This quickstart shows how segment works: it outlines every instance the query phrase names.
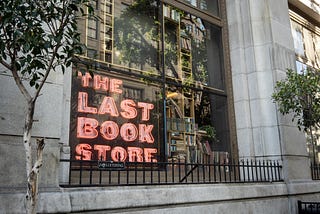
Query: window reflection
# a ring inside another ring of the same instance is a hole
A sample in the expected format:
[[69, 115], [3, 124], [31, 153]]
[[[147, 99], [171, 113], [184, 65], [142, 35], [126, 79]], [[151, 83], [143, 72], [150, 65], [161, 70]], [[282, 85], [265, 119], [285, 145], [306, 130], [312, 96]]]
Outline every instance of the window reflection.
[[[320, 68], [320, 54], [319, 56], [320, 51], [319, 46], [320, 36], [315, 32], [310, 29], [310, 27], [305, 26], [295, 21], [291, 20], [292, 34], [294, 42], [294, 46], [296, 55], [297, 56], [297, 60], [306, 65], [312, 67], [316, 68]], [[298, 71], [301, 68], [297, 67]]]
[[158, 38], [159, 40], [158, 29], [159, 25], [158, 18], [158, 10], [157, 1], [136, 0], [138, 1], [125, 1], [122, 3], [119, 1], [115, 2], [115, 12], [116, 10], [114, 21], [114, 54], [113, 59], [115, 64], [117, 64], [141, 70], [157, 72], [158, 56]]
[[207, 92], [200, 91], [196, 91], [171, 85], [167, 85], [166, 96], [167, 136], [167, 144], [168, 156], [173, 159], [177, 159], [184, 160], [188, 162], [203, 161], [203, 157], [211, 156], [213, 151], [230, 151], [229, 144], [229, 135], [228, 124], [226, 120], [227, 116], [227, 101], [225, 97], [218, 96]]
[[183, 0], [184, 2], [189, 4], [200, 9], [209, 13], [215, 16], [219, 16], [219, 13], [218, 0]]
[[192, 83], [201, 83], [202, 85], [222, 89], [224, 88], [224, 81], [222, 75], [222, 58], [221, 33], [221, 29], [206, 21], [193, 15], [177, 9], [169, 5], [164, 5], [165, 27], [165, 72], [167, 76], [175, 78], [183, 82]]
[[[221, 28], [185, 11], [168, 4], [164, 4], [163, 13], [159, 15], [159, 1], [153, 0], [125, 0], [121, 1], [101, 0], [99, 6], [99, 14], [102, 18], [96, 26], [93, 21], [88, 21], [86, 38], [88, 47], [87, 56], [91, 58], [111, 63], [118, 70], [111, 70], [113, 74], [123, 80], [122, 95], [112, 95], [119, 110], [122, 100], [133, 100], [135, 104], [141, 101], [155, 105], [148, 123], [154, 125], [152, 134], [155, 139], [155, 146], [161, 158], [181, 159], [190, 162], [201, 162], [208, 157], [212, 158], [214, 151], [230, 152], [229, 143], [229, 133], [227, 121], [227, 98], [211, 94], [212, 88], [224, 90], [224, 81], [221, 34]], [[184, 1], [190, 5], [214, 15], [218, 15], [218, 0], [211, 1], [199, 0]], [[111, 119], [119, 125], [129, 122], [136, 124], [142, 119], [138, 116], [134, 119], [128, 119], [121, 117]], [[92, 105], [98, 107], [105, 94], [92, 94]], [[124, 148], [125, 144], [120, 138], [111, 145], [119, 144]], [[144, 76], [135, 77], [134, 75], [126, 76], [129, 70], [133, 75], [138, 72]], [[164, 78], [159, 81], [155, 77], [160, 76], [164, 70]], [[104, 116], [99, 123], [108, 120]], [[162, 115], [165, 109], [166, 114]], [[76, 143], [78, 139], [73, 139]], [[162, 44], [164, 48], [162, 53]]]

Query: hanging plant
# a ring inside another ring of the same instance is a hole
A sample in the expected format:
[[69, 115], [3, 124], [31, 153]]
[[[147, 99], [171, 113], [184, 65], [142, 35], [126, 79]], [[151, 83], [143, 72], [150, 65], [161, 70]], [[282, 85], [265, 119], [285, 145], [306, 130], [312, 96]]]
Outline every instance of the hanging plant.
[[217, 136], [216, 135], [216, 131], [214, 127], [210, 125], [205, 125], [201, 127], [198, 129], [205, 131], [206, 133], [207, 138], [213, 142], [218, 142]]

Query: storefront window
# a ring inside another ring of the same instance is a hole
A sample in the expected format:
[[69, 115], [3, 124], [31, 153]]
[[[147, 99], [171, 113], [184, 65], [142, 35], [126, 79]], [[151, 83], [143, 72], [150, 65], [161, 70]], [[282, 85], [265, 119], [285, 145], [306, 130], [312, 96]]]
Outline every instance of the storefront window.
[[[151, 162], [167, 160], [172, 161], [178, 160], [189, 162], [202, 162], [213, 156], [214, 152], [230, 152], [229, 138], [227, 96], [225, 89], [221, 27], [209, 22], [211, 14], [218, 16], [218, 1], [185, 1], [184, 10], [174, 5], [162, 4], [155, 0], [126, 0], [122, 1], [100, 0], [99, 5], [99, 13], [103, 18], [97, 26], [98, 34], [96, 39], [91, 35], [87, 35], [87, 57], [101, 62], [93, 72], [93, 77], [87, 72], [78, 72], [73, 79], [70, 144], [72, 151], [71, 159], [103, 159], [107, 161]], [[195, 7], [205, 12], [202, 18], [192, 15]]]

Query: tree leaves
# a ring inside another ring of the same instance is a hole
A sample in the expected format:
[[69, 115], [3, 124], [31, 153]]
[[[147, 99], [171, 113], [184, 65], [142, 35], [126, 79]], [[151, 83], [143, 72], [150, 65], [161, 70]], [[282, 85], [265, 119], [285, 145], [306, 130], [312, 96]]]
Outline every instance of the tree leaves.
[[37, 87], [36, 82], [42, 81], [43, 72], [50, 70], [57, 70], [60, 66], [64, 72], [65, 68], [71, 65], [70, 60], [77, 54], [82, 53], [84, 47], [80, 42], [80, 34], [78, 33], [77, 22], [78, 17], [84, 15], [84, 8], [88, 8], [89, 14], [93, 15], [93, 10], [90, 4], [90, 0], [39, 0], [35, 1], [25, 0], [1, 0], [0, 3], [0, 63], [9, 65], [10, 69], [16, 69], [24, 79], [29, 79], [29, 85]]
[[[20, 91], [24, 96], [27, 102], [27, 110], [25, 120], [23, 139], [26, 155], [26, 166], [28, 187], [26, 199], [26, 203], [27, 213], [36, 213], [36, 208], [38, 185], [37, 174], [42, 163], [42, 155], [43, 145], [40, 149], [33, 169], [31, 170], [33, 159], [31, 144], [31, 133], [33, 122], [35, 106], [36, 101], [39, 96], [42, 87], [46, 81], [50, 72], [62, 66], [62, 71], [65, 72], [65, 67], [71, 65], [71, 60], [75, 54], [80, 52], [79, 49], [83, 47], [80, 42], [79, 35], [76, 24], [78, 12], [81, 11], [83, 16], [83, 10], [78, 9], [86, 4], [90, 6], [90, 0], [0, 0], [0, 63], [4, 65], [7, 69], [11, 71], [13, 78]], [[36, 89], [32, 96], [25, 85], [26, 79], [31, 87]]]
[[288, 114], [292, 113], [292, 121], [296, 120], [297, 125], [299, 130], [304, 129], [302, 130], [306, 131], [312, 127], [319, 128], [320, 120], [320, 75], [319, 71], [315, 70], [308, 69], [302, 73], [298, 73], [292, 70], [287, 70], [287, 76], [285, 80], [276, 82], [275, 91], [272, 96], [273, 101], [278, 104], [279, 110], [282, 114]]

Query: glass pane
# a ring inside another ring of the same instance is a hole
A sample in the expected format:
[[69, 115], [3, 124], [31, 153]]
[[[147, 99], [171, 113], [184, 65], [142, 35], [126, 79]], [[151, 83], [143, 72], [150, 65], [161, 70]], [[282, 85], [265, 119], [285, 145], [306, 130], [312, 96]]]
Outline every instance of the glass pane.
[[187, 84], [195, 84], [212, 87], [224, 90], [223, 65], [221, 38], [221, 29], [208, 22], [186, 12], [177, 9], [171, 6], [167, 5], [164, 7], [165, 25], [165, 72], [167, 76], [173, 77]]
[[303, 35], [303, 27], [298, 24], [292, 21], [291, 20], [292, 29], [292, 33], [294, 41], [294, 43], [295, 53], [300, 56], [305, 56], [304, 48]]
[[313, 36], [314, 38], [314, 33], [309, 30], [305, 28], [303, 28], [304, 44], [306, 56], [308, 60], [312, 63], [312, 65], [314, 64], [316, 55], [314, 43]]
[[179, 69], [178, 65], [179, 55], [179, 49], [178, 51], [179, 45], [179, 36], [178, 38], [179, 32], [179, 27], [177, 22], [167, 19], [165, 19], [165, 39], [164, 43], [165, 47], [165, 71], [166, 75], [172, 77], [179, 78]]
[[224, 81], [222, 73], [222, 57], [221, 34], [221, 30], [213, 25], [198, 18], [198, 25], [196, 28], [196, 36], [192, 37], [191, 44], [193, 48], [191, 52], [192, 60], [192, 72], [194, 76], [194, 80], [204, 85], [216, 88], [223, 89], [224, 87]]
[[97, 20], [92, 19], [88, 19], [88, 37], [95, 39], [97, 39], [97, 28], [98, 24]]
[[308, 66], [305, 64], [299, 61], [296, 61], [296, 65], [297, 71], [298, 73], [303, 74], [307, 68]]
[[158, 6], [156, 1], [151, 0], [147, 1], [137, 0], [130, 5], [124, 4], [119, 1], [115, 1], [114, 26], [114, 63], [120, 65], [141, 70], [157, 73], [157, 69], [159, 56], [158, 55], [159, 51], [158, 50], [159, 38], [158, 31], [159, 23], [157, 18], [158, 14]]
[[319, 35], [315, 35], [315, 44], [316, 60], [316, 64], [318, 67], [316, 68], [320, 69], [320, 37]]
[[216, 151], [230, 152], [229, 137], [229, 133], [227, 119], [227, 101], [225, 97], [221, 97], [207, 92], [200, 91], [196, 91], [171, 85], [166, 85], [166, 102], [167, 136], [167, 152], [169, 159], [176, 160], [191, 162], [202, 162], [208, 158], [213, 156], [213, 152]]
[[189, 4], [200, 9], [205, 11], [215, 16], [219, 16], [219, 4], [218, 0], [183, 0], [184, 2]]
[[199, 129], [201, 133], [205, 133], [204, 137], [205, 141], [208, 141], [210, 146], [212, 150], [217, 151], [223, 151], [227, 152], [230, 151], [229, 138], [229, 133], [227, 115], [227, 101], [226, 97], [219, 96], [205, 92], [198, 92], [197, 91], [198, 95], [195, 107], [195, 122]]

